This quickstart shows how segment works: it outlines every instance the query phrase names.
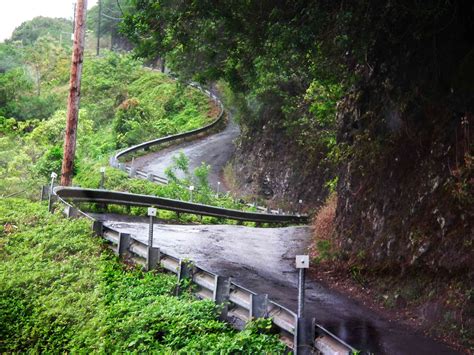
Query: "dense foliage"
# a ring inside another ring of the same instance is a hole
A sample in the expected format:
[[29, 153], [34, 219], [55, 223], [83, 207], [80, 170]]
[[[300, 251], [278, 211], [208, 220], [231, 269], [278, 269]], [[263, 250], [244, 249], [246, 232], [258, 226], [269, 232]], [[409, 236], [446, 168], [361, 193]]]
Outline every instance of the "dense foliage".
[[[254, 1], [246, 2], [232, 1], [216, 3], [209, 1], [171, 3], [166, 1], [136, 1], [136, 6], [125, 21], [124, 30], [135, 42], [140, 55], [150, 58], [166, 53], [169, 65], [183, 77], [193, 77], [199, 81], [212, 81], [223, 79], [229, 84], [234, 94], [243, 94], [236, 102], [242, 112], [240, 121], [246, 129], [259, 130], [265, 124], [284, 129], [292, 136], [297, 137], [297, 143], [313, 152], [319, 149], [331, 149], [335, 144], [335, 103], [341, 97], [343, 84], [336, 75], [341, 71], [338, 65], [330, 65], [330, 59], [322, 56], [321, 28], [328, 25], [328, 13], [331, 7], [315, 2], [298, 1], [294, 2]], [[337, 39], [336, 44], [345, 41], [342, 37]]]
[[[162, 74], [143, 68], [140, 62], [133, 59], [128, 56], [109, 53], [102, 58], [88, 57], [85, 62], [83, 77], [82, 102], [79, 123], [78, 146], [75, 172], [83, 171], [87, 176], [87, 169], [92, 163], [104, 164], [116, 148], [135, 144], [151, 138], [197, 128], [214, 119], [210, 115], [211, 107], [206, 97], [198, 91], [183, 87]], [[62, 145], [65, 122], [65, 109], [56, 109], [65, 105], [67, 74], [68, 61], [56, 62], [54, 66], [48, 68], [42, 77], [46, 80], [44, 94], [37, 96], [33, 89], [34, 84], [22, 65], [0, 74], [0, 131], [0, 173], [1, 178], [0, 190], [5, 195], [23, 191], [30, 193], [36, 192], [39, 185], [46, 182], [52, 170], [59, 173], [62, 156]], [[45, 105], [31, 107], [34, 97], [40, 101], [45, 98]], [[43, 43], [42, 37], [31, 47], [24, 51], [34, 50]], [[30, 103], [27, 108], [21, 103]]]
[[86, 220], [66, 220], [57, 215], [50, 215], [45, 206], [23, 200], [1, 199], [0, 207], [0, 352], [150, 352], [169, 353], [179, 351], [191, 353], [195, 352], [232, 353], [276, 353], [283, 352], [284, 347], [277, 337], [268, 334], [269, 321], [252, 322], [243, 332], [235, 332], [226, 324], [218, 321], [216, 306], [210, 301], [196, 301], [188, 292], [178, 298], [172, 296], [176, 281], [175, 276], [164, 274], [127, 269], [113, 256], [101, 246], [101, 241], [91, 237], [90, 226]]
[[69, 45], [71, 44], [70, 40], [73, 29], [72, 21], [62, 18], [51, 18], [39, 16], [23, 23], [14, 30], [11, 37], [11, 41], [19, 41], [24, 45], [32, 45], [41, 37], [47, 36], [52, 37], [53, 40], [65, 45]]
[[[109, 48], [116, 50], [131, 50], [131, 45], [127, 38], [119, 32], [119, 27], [125, 12], [131, 11], [131, 0], [101, 0], [101, 5], [97, 4], [88, 10], [87, 17], [87, 27], [90, 32], [94, 33], [95, 37], [99, 36], [99, 25], [100, 27], [100, 47], [104, 49], [104, 45], [109, 45]], [[99, 19], [99, 14], [101, 15]]]

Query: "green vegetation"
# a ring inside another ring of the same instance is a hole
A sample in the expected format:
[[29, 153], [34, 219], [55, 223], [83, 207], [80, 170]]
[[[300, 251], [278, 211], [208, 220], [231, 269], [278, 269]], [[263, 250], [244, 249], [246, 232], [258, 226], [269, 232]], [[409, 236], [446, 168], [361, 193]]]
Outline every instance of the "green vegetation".
[[23, 23], [14, 30], [11, 37], [11, 41], [18, 41], [25, 45], [33, 45], [41, 37], [51, 37], [56, 42], [60, 44], [71, 45], [70, 38], [73, 30], [71, 21], [63, 18], [51, 18], [39, 16]]
[[276, 336], [268, 334], [270, 323], [266, 320], [250, 323], [244, 332], [235, 332], [227, 325], [217, 320], [216, 306], [210, 301], [197, 301], [187, 293], [178, 298], [171, 296], [176, 282], [175, 276], [153, 272], [145, 273], [141, 271], [124, 267], [119, 260], [103, 247], [101, 240], [91, 237], [89, 222], [85, 220], [68, 220], [56, 215], [49, 214], [45, 206], [23, 200], [1, 199], [0, 204], [0, 352], [149, 352], [168, 353], [180, 351], [186, 353], [200, 352], [223, 353], [281, 353], [285, 349]]
[[[119, 31], [121, 20], [123, 16], [123, 12], [128, 12], [131, 8], [131, 0], [101, 0], [102, 5], [101, 8], [102, 15], [100, 19], [100, 44], [101, 48], [109, 48], [121, 50], [130, 50], [131, 48], [129, 41]], [[88, 31], [93, 32], [96, 39], [98, 34], [97, 35], [99, 16], [99, 5], [97, 4], [88, 10], [87, 19], [87, 25]], [[94, 47], [96, 44], [94, 41]]]
[[[150, 195], [187, 201], [191, 200], [189, 186], [193, 184], [195, 188], [191, 201], [215, 206], [240, 210], [255, 211], [255, 208], [244, 205], [240, 202], [233, 199], [230, 195], [221, 193], [218, 197], [209, 185], [208, 178], [209, 166], [203, 164], [193, 172], [189, 171], [188, 159], [182, 152], [174, 157], [174, 163], [166, 170], [166, 176], [170, 182], [166, 185], [161, 185], [142, 179], [130, 179], [128, 174], [120, 170], [111, 168], [106, 169], [104, 186], [106, 189], [133, 193]], [[197, 222], [207, 224], [237, 224], [237, 221], [214, 217], [199, 217], [192, 214], [179, 214], [164, 210], [159, 210], [159, 218], [177, 220], [181, 222]], [[75, 182], [86, 188], [98, 188], [100, 183], [101, 175], [99, 171], [101, 164], [93, 161], [90, 165], [83, 166], [75, 178]], [[146, 215], [146, 208], [132, 207], [129, 211], [125, 207], [109, 206], [109, 210], [118, 213], [130, 213], [134, 215]], [[255, 226], [255, 222], [242, 222], [248, 226]], [[87, 208], [96, 209], [95, 205]]]
[[[333, 8], [316, 2], [311, 7], [301, 1], [293, 4], [255, 1], [236, 3], [223, 2], [219, 4], [207, 1], [181, 3], [178, 5], [160, 1], [137, 1], [126, 17], [122, 29], [135, 42], [137, 54], [150, 59], [165, 55], [170, 67], [182, 77], [193, 78], [199, 82], [223, 80], [230, 87], [229, 94], [233, 96], [233, 106], [237, 107], [239, 123], [252, 135], [264, 126], [285, 132], [299, 147], [310, 160], [325, 154], [329, 156], [328, 163], [335, 163], [341, 157], [340, 148], [336, 146], [336, 103], [342, 96], [351, 79], [342, 75], [342, 67], [325, 56], [323, 38], [320, 32], [329, 31], [333, 18], [328, 14]], [[330, 49], [340, 53], [348, 40], [342, 35], [337, 41], [333, 41]]]
[[[76, 172], [86, 175], [93, 164], [104, 164], [116, 148], [138, 143], [145, 140], [200, 127], [212, 120], [210, 104], [206, 96], [195, 90], [181, 86], [162, 74], [143, 68], [140, 61], [134, 60], [130, 56], [108, 53], [103, 58], [87, 57], [84, 68], [82, 106], [80, 113], [77, 151]], [[0, 174], [1, 178], [0, 191], [4, 196], [23, 191], [28, 195], [37, 193], [39, 185], [44, 184], [52, 171], [59, 173], [62, 154], [63, 131], [65, 124], [65, 111], [57, 107], [64, 107], [67, 87], [67, 61], [57, 61], [39, 66], [41, 80], [37, 81], [27, 73], [33, 62], [0, 73]], [[40, 58], [42, 53], [50, 48], [46, 38], [40, 38], [33, 46], [24, 50], [35, 58]], [[82, 183], [80, 177], [74, 182]]]

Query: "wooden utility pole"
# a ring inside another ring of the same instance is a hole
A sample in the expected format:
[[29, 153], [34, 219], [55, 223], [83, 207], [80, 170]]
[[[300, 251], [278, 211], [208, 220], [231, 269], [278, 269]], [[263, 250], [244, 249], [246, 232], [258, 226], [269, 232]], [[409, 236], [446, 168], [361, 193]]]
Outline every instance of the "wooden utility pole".
[[80, 99], [81, 77], [82, 71], [84, 46], [86, 26], [85, 25], [86, 18], [87, 0], [77, 0], [75, 16], [74, 38], [70, 79], [70, 89], [68, 98], [67, 115], [64, 146], [64, 151], [61, 175], [61, 186], [67, 186], [71, 185], [72, 179], [76, 145], [77, 128]]

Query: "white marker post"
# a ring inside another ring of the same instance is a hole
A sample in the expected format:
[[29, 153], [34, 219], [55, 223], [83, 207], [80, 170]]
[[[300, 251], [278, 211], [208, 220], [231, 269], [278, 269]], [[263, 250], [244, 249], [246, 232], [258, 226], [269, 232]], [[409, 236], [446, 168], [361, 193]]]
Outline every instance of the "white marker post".
[[190, 202], [193, 202], [193, 195], [194, 187], [192, 184], [190, 187], [189, 185], [190, 197]]
[[217, 183], [217, 192], [216, 196], [218, 199], [219, 195], [220, 187], [221, 182], [219, 180]]
[[302, 212], [302, 205], [303, 201], [301, 199], [298, 201], [299, 205], [299, 213], [301, 216]]
[[51, 179], [49, 195], [48, 206], [48, 211], [51, 212], [52, 208], [52, 197], [54, 185], [54, 182], [57, 177], [57, 174], [54, 172], [52, 172], [51, 175]]
[[100, 167], [100, 171], [101, 177], [100, 184], [99, 188], [102, 189], [104, 189], [105, 181], [105, 175], [106, 167]]
[[309, 269], [309, 255], [296, 255], [296, 268], [299, 269], [298, 290], [298, 312], [297, 314], [298, 318], [303, 317], [304, 310], [305, 288], [305, 269]]
[[148, 244], [149, 248], [152, 248], [153, 244], [153, 234], [154, 218], [157, 214], [157, 209], [152, 207], [150, 207], [149, 209], [148, 207], [149, 225], [149, 233]]

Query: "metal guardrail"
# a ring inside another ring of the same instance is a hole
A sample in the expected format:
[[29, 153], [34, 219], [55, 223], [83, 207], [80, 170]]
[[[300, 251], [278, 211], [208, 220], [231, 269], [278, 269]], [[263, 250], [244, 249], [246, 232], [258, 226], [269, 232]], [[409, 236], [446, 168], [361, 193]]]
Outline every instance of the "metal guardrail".
[[[216, 127], [222, 120], [224, 116], [224, 107], [217, 95], [201, 86], [197, 83], [191, 82], [189, 86], [196, 88], [212, 99], [219, 108], [219, 113], [216, 119], [212, 123], [197, 129], [160, 138], [141, 143], [127, 148], [120, 151], [110, 158], [109, 163], [112, 167], [117, 168], [129, 174], [129, 176], [148, 180], [160, 184], [168, 184], [168, 178], [140, 170], [132, 166], [128, 166], [124, 163], [120, 162], [120, 158], [125, 156], [142, 150], [146, 150], [153, 146], [176, 141], [186, 138], [195, 136], [208, 131]], [[275, 214], [281, 214], [281, 210], [272, 210], [266, 207], [248, 203], [247, 206], [254, 207], [259, 211]], [[292, 214], [289, 211], [288, 214]]]
[[53, 192], [64, 200], [70, 200], [78, 202], [89, 202], [149, 207], [152, 206], [161, 209], [182, 213], [188, 213], [206, 216], [225, 218], [233, 220], [246, 221], [261, 223], [294, 223], [299, 224], [308, 222], [308, 216], [290, 215], [280, 215], [264, 213], [248, 212], [183, 201], [153, 196], [128, 193], [96, 189], [88, 189], [72, 187], [63, 187], [59, 186], [54, 188]]
[[[270, 318], [274, 329], [285, 344], [297, 354], [326, 354], [334, 355], [359, 353], [355, 349], [321, 326], [316, 324], [314, 319], [298, 318], [295, 312], [269, 299], [268, 294], [258, 294], [234, 282], [229, 277], [223, 277], [179, 257], [166, 253], [158, 247], [151, 246], [132, 235], [120, 232], [112, 228], [105, 226], [101, 222], [67, 202], [64, 195], [57, 193], [52, 196], [64, 205], [62, 212], [69, 218], [85, 217], [93, 222], [92, 228], [95, 234], [104, 238], [107, 242], [110, 249], [117, 255], [143, 267], [146, 271], [161, 268], [178, 276], [177, 292], [179, 292], [180, 280], [189, 279], [194, 286], [193, 292], [197, 298], [211, 300], [220, 305], [221, 312], [220, 319], [228, 322], [238, 329], [243, 329], [246, 323], [256, 318]], [[42, 199], [46, 199], [49, 192], [49, 187], [43, 187], [41, 194]], [[57, 187], [53, 191], [58, 192], [75, 189]]]
[[356, 353], [356, 350], [322, 327], [315, 324], [314, 320], [309, 323], [302, 322], [293, 311], [269, 299], [267, 294], [258, 294], [233, 282], [231, 278], [223, 277], [179, 257], [167, 253], [157, 247], [151, 247], [146, 243], [129, 234], [119, 232], [111, 228], [105, 226], [100, 222], [94, 221], [94, 231], [107, 241], [111, 250], [120, 257], [140, 265], [146, 270], [160, 268], [177, 275], [177, 293], [179, 293], [181, 280], [186, 279], [191, 282], [194, 295], [199, 299], [210, 300], [221, 306], [220, 319], [228, 322], [241, 331], [247, 322], [257, 318], [270, 318], [273, 328], [285, 344], [296, 353], [349, 354]]
[[207, 125], [197, 129], [185, 132], [167, 136], [145, 142], [129, 147], [118, 152], [111, 158], [110, 163], [112, 167], [117, 167], [119, 163], [119, 159], [124, 156], [138, 151], [140, 150], [147, 149], [153, 146], [177, 140], [194, 136], [210, 130], [219, 124], [222, 120], [224, 116], [224, 109], [223, 105], [219, 99], [213, 93], [208, 90], [202, 88], [198, 83], [192, 83], [189, 85], [198, 89], [211, 98], [219, 108], [219, 113], [216, 119], [211, 123]]

